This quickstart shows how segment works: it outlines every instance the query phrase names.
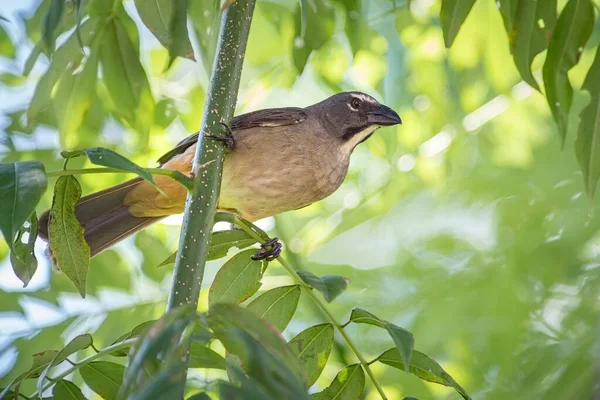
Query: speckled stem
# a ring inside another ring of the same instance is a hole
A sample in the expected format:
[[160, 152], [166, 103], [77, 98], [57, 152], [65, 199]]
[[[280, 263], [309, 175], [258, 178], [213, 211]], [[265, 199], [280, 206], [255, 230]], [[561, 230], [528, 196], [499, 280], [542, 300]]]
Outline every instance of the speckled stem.
[[[187, 198], [184, 215], [179, 247], [176, 260], [172, 287], [167, 306], [168, 311], [184, 304], [197, 305], [204, 272], [208, 246], [219, 194], [223, 160], [227, 147], [218, 140], [203, 140], [202, 133], [199, 137], [193, 165], [194, 185]], [[243, 62], [252, 16], [256, 0], [238, 0], [227, 6], [223, 12], [218, 44], [200, 132], [209, 135], [222, 135], [226, 133], [220, 122], [231, 124], [235, 108]]]

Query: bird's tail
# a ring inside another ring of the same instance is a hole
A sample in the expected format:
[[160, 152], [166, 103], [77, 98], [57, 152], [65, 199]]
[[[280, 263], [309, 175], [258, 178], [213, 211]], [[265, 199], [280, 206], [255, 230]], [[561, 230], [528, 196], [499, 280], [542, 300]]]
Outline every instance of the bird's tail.
[[[76, 217], [84, 229], [84, 237], [90, 248], [91, 257], [124, 239], [141, 229], [161, 219], [161, 217], [135, 217], [129, 213], [129, 208], [123, 204], [127, 194], [142, 181], [140, 177], [81, 198], [75, 208]], [[49, 211], [47, 211], [39, 218], [39, 234], [43, 239], [48, 240]]]

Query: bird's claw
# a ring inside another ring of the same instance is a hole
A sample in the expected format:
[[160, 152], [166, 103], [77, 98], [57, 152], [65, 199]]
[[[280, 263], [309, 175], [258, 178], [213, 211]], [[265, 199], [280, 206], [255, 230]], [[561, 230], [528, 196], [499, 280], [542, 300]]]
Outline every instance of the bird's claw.
[[262, 244], [260, 249], [256, 252], [254, 256], [250, 257], [254, 260], [261, 260], [272, 261], [278, 257], [281, 253], [282, 249], [282, 245], [278, 238], [275, 237], [269, 240]]
[[220, 125], [224, 127], [227, 132], [227, 135], [223, 136], [211, 135], [205, 134], [204, 137], [210, 138], [221, 142], [225, 144], [229, 150], [233, 149], [235, 146], [235, 139], [234, 139], [232, 130], [226, 123], [220, 122], [219, 123]]

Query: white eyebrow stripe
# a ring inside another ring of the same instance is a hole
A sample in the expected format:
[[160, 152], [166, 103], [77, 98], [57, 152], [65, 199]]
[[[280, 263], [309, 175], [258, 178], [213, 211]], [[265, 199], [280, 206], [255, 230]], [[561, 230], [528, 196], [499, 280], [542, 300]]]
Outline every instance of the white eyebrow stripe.
[[378, 103], [375, 99], [370, 96], [364, 94], [358, 93], [354, 93], [353, 96], [367, 102], [374, 104], [378, 104]]

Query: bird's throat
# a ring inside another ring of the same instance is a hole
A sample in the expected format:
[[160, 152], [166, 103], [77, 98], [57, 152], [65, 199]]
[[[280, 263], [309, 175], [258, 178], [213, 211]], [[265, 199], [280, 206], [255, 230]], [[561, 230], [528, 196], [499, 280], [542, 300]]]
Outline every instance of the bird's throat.
[[373, 133], [379, 126], [375, 125], [371, 125], [364, 129], [346, 137], [345, 136], [345, 141], [342, 146], [343, 152], [350, 154], [356, 146], [370, 137]]

